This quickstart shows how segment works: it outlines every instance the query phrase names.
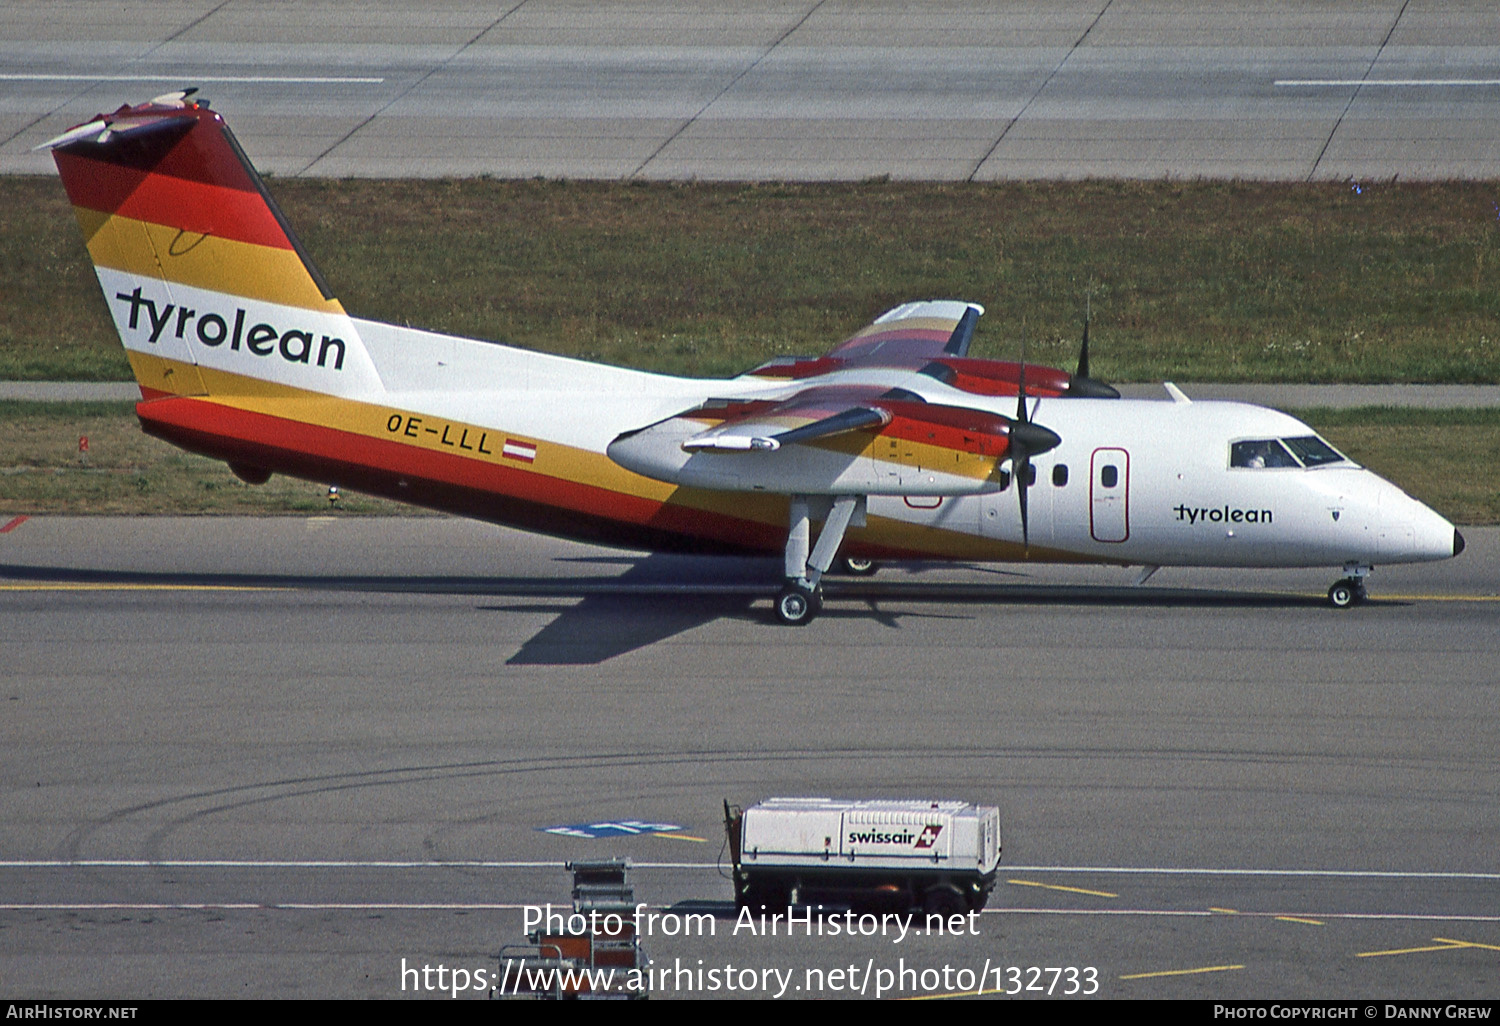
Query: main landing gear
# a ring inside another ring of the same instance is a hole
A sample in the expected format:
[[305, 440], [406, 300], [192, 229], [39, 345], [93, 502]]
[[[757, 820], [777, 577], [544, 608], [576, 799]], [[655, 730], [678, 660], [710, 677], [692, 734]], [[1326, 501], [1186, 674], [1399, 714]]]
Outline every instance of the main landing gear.
[[874, 575], [879, 570], [879, 564], [873, 559], [845, 556], [841, 556], [835, 563], [838, 572], [846, 575], [862, 577]]
[[1336, 609], [1346, 609], [1366, 601], [1367, 593], [1364, 581], [1372, 568], [1364, 565], [1348, 564], [1344, 569], [1347, 576], [1333, 584], [1330, 588], [1327, 596], [1329, 604]]
[[[811, 622], [822, 609], [821, 579], [828, 571], [849, 527], [864, 525], [866, 498], [861, 496], [812, 497], [794, 494], [790, 502], [790, 527], [785, 553], [786, 584], [778, 596], [775, 606], [776, 616], [781, 623], [792, 626], [803, 626]], [[824, 522], [815, 545], [811, 541], [811, 522], [816, 511]]]

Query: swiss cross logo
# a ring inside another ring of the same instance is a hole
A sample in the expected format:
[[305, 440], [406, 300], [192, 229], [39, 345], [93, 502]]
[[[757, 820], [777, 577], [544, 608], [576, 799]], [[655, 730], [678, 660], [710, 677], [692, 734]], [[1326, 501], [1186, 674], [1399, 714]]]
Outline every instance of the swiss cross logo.
[[919, 849], [927, 849], [933, 847], [943, 827], [938, 824], [931, 824], [924, 827], [923, 831], [914, 844], [914, 848]]

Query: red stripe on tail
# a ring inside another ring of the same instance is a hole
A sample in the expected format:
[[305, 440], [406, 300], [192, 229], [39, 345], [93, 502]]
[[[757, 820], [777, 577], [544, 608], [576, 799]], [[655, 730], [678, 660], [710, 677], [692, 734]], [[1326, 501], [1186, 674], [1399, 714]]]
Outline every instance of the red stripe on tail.
[[237, 241], [290, 250], [292, 244], [258, 192], [250, 192], [138, 170], [88, 158], [78, 154], [58, 152], [56, 161], [73, 205], [95, 211], [122, 216], [182, 230], [195, 235], [212, 235]]

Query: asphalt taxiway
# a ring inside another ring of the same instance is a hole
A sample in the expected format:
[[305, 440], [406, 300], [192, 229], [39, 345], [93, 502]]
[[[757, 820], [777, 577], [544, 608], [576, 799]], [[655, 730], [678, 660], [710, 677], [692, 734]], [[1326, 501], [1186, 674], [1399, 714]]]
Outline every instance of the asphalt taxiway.
[[[737, 935], [728, 916], [712, 937], [650, 936], [646, 952], [661, 965], [725, 964], [795, 971], [797, 985], [828, 986], [803, 971], [840, 967], [1094, 967], [1102, 996], [1493, 998], [1500, 923], [1495, 709], [1500, 636], [1500, 529], [1467, 529], [1468, 549], [1453, 562], [1377, 569], [1369, 605], [1340, 613], [1321, 604], [1333, 571], [1163, 571], [1139, 589], [1124, 569], [902, 566], [832, 588], [824, 616], [801, 631], [771, 623], [775, 562], [653, 557], [561, 543], [446, 518], [330, 518], [31, 518], [0, 534], [0, 761], [0, 991], [31, 996], [401, 996], [401, 963], [491, 968], [500, 945], [520, 940], [522, 905], [568, 902], [563, 860], [623, 855], [637, 861], [638, 895], [655, 910], [729, 912], [730, 888], [718, 871], [721, 804], [784, 794], [957, 796], [1001, 806], [1006, 847], [1001, 882], [973, 937], [851, 938]], [[657, 824], [670, 830], [587, 839], [544, 829], [608, 822]]]
[[505, 3], [307, 0], [294, 4], [215, 0], [156, 2], [9, 0], [0, 11], [0, 171], [52, 174], [51, 160], [30, 148], [103, 110], [195, 84], [229, 117], [259, 168], [280, 175], [583, 177], [610, 179], [861, 179], [873, 176], [955, 181], [1063, 177], [1240, 177], [1302, 180], [1488, 178], [1499, 162], [1500, 20], [1489, 0], [1339, 0], [1316, 4], [1246, 4], [1232, 0], [953, 0], [930, 4], [885, 0], [789, 0], [765, 3], [509, 0]]

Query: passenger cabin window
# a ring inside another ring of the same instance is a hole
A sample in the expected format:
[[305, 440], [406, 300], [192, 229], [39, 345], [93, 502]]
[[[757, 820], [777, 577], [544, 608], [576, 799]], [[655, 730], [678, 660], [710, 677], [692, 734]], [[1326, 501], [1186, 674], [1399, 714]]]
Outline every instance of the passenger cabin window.
[[1279, 441], [1273, 439], [1235, 442], [1231, 445], [1230, 467], [1253, 469], [1272, 468], [1295, 468], [1301, 466]]
[[1316, 435], [1284, 439], [1285, 444], [1305, 466], [1314, 467], [1337, 462], [1343, 462], [1346, 458]]
[[1118, 468], [1111, 464], [1106, 464], [1101, 468], [1100, 477], [1100, 484], [1105, 488], [1113, 488], [1117, 486], [1118, 482]]
[[1061, 487], [1066, 485], [1068, 480], [1068, 466], [1059, 464], [1053, 467], [1052, 472], [1052, 482], [1054, 486]]

